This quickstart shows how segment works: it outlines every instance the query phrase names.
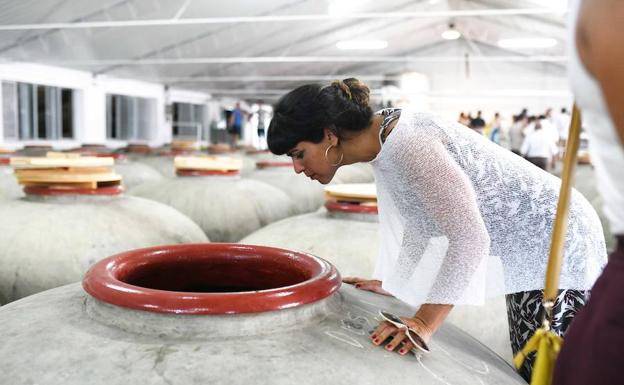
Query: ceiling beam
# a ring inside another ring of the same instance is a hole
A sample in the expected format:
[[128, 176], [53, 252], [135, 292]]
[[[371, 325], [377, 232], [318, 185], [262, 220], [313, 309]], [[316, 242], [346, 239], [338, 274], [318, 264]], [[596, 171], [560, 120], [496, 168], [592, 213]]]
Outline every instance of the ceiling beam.
[[494, 9], [458, 10], [432, 11], [356, 13], [337, 16], [326, 14], [294, 15], [275, 15], [253, 16], [221, 17], [195, 18], [182, 18], [139, 20], [97, 21], [48, 23], [34, 24], [16, 24], [0, 25], [0, 31], [62, 29], [124, 28], [133, 27], [173, 26], [190, 25], [259, 23], [294, 22], [305, 22], [334, 21], [338, 19], [393, 19], [416, 18], [435, 18], [482, 17], [486, 16], [495, 17], [506, 16], [555, 14], [560, 15], [566, 14], [566, 10], [546, 8]]
[[[151, 65], [211, 64], [257, 63], [347, 63], [351, 62], [364, 63], [392, 62], [401, 63], [429, 63], [452, 62], [464, 62], [465, 56], [458, 56], [275, 56], [253, 57], [208, 57], [186, 58], [155, 58], [135, 60], [131, 59], [72, 60], [56, 60], [44, 61], [35, 63], [68, 66], [86, 67], [107, 65], [111, 66], [116, 65], [132, 66]], [[487, 55], [482, 56], [471, 56], [470, 60], [474, 62], [564, 62], [568, 60], [567, 56], [551, 55]], [[5, 60], [0, 63], [12, 62]]]
[[221, 83], [234, 82], [282, 82], [305, 81], [325, 81], [334, 80], [338, 78], [343, 78], [348, 76], [370, 81], [400, 80], [400, 77], [396, 76], [372, 75], [335, 74], [334, 74], [327, 75], [309, 75], [269, 76], [210, 76], [188, 77], [161, 77], [153, 80], [170, 84], [181, 83], [208, 83], [217, 82]]

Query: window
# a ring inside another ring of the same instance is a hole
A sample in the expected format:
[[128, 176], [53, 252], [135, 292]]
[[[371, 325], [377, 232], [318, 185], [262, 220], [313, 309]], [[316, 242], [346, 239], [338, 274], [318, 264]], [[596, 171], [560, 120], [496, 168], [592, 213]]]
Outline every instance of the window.
[[107, 138], [114, 140], [123, 140], [127, 141], [144, 140], [151, 140], [152, 129], [156, 127], [156, 100], [154, 99], [121, 95], [108, 94], [106, 99], [107, 119]]
[[72, 139], [74, 135], [74, 120], [73, 105], [74, 91], [70, 89], [17, 82], [2, 82], [3, 108], [4, 138], [11, 140], [49, 140]]
[[173, 103], [173, 121], [172, 126], [174, 139], [195, 140], [207, 139], [205, 119], [207, 118], [206, 109], [205, 105], [185, 103], [177, 103]]

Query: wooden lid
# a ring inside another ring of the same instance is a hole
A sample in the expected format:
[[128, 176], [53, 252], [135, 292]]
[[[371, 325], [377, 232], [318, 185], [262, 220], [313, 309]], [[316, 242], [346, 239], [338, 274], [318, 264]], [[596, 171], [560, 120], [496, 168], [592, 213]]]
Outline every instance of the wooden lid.
[[242, 167], [242, 160], [237, 158], [218, 156], [178, 156], [174, 158], [174, 165], [176, 170], [199, 171], [240, 171]]
[[128, 144], [125, 148], [125, 152], [135, 154], [144, 154], [142, 155], [148, 154], [152, 152], [152, 148], [149, 145], [145, 144], [136, 143], [132, 144]]
[[325, 188], [325, 197], [326, 201], [325, 206], [329, 211], [336, 211], [352, 213], [358, 213], [377, 214], [377, 197], [375, 184], [346, 184], [330, 185]]
[[71, 194], [94, 194], [93, 190], [104, 189], [109, 192], [112, 187], [119, 186], [121, 182], [121, 176], [113, 172], [114, 159], [110, 157], [100, 157], [82, 156], [76, 153], [57, 153], [49, 152], [46, 157], [13, 157], [10, 164], [14, 169], [19, 184], [24, 186], [24, 192], [38, 194], [43, 191], [53, 190], [57, 192]]
[[174, 140], [171, 145], [171, 148], [175, 150], [187, 150], [191, 151], [195, 150], [199, 148], [198, 144], [196, 141], [188, 140]]
[[230, 145], [221, 143], [222, 144], [213, 144], [208, 146], [207, 149], [209, 153], [214, 154], [232, 153], [234, 151]]
[[339, 184], [326, 186], [325, 189], [326, 198], [337, 201], [369, 202], [376, 202], [377, 200], [376, 186], [372, 183], [364, 184], [357, 184]]

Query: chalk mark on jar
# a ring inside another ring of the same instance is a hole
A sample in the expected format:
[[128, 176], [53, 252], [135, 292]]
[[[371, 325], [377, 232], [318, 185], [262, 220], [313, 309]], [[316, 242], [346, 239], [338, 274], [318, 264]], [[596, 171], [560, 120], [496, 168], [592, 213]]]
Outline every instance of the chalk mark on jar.
[[437, 350], [438, 349], [442, 351], [454, 361], [458, 363], [466, 368], [479, 374], [486, 375], [490, 373], [489, 367], [484, 361], [480, 360], [478, 361], [480, 365], [483, 369], [478, 368], [470, 365], [459, 359], [445, 349], [440, 346], [437, 346]]
[[361, 349], [365, 348], [364, 347], [359, 341], [343, 332], [330, 330], [326, 330], [324, 333], [329, 336], [348, 345]]

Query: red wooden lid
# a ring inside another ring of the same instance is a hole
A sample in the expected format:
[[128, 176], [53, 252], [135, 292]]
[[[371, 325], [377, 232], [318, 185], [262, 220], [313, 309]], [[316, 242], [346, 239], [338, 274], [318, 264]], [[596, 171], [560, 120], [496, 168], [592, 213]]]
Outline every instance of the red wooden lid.
[[236, 176], [240, 175], [240, 170], [198, 170], [180, 169], [176, 169], [176, 176]]
[[331, 201], [326, 201], [325, 206], [329, 211], [351, 213], [378, 214], [378, 207], [376, 206], [365, 205], [354, 203], [343, 202]]
[[88, 188], [80, 188], [45, 186], [31, 186], [24, 186], [23, 190], [25, 194], [32, 195], [52, 196], [69, 195], [98, 195], [107, 196], [118, 195], [123, 192], [123, 188], [120, 185], [100, 187], [92, 189]]
[[260, 169], [268, 168], [281, 167], [292, 167], [292, 164], [293, 165], [291, 161], [257, 161], [256, 163], [256, 167]]

